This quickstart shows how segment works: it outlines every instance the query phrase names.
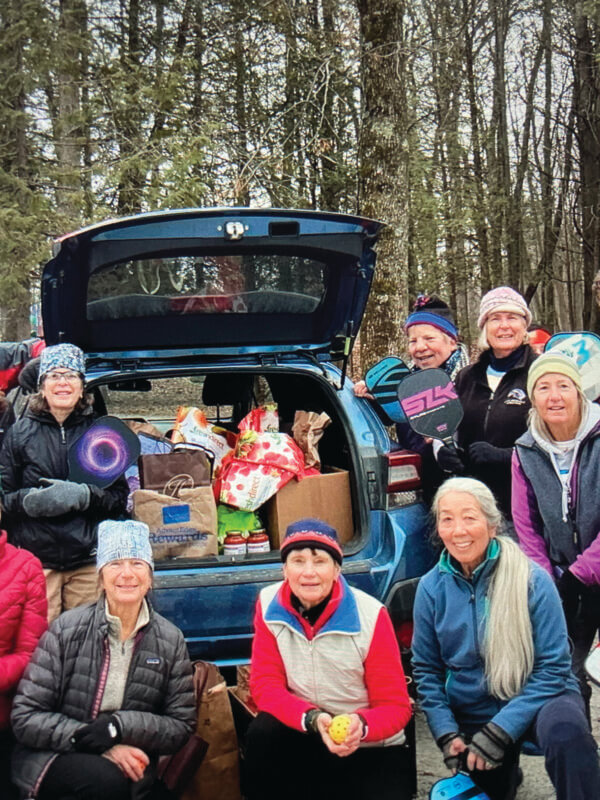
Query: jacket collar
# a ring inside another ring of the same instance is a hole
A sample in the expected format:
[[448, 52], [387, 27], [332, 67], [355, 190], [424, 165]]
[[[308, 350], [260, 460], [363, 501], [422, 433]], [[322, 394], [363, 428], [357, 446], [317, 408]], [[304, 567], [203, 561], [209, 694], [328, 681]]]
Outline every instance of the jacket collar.
[[475, 583], [480, 579], [482, 575], [487, 574], [493, 570], [496, 566], [501, 549], [499, 542], [496, 538], [492, 538], [488, 545], [484, 559], [474, 571], [470, 579], [466, 578], [460, 566], [459, 562], [452, 557], [445, 548], [439, 560], [439, 572], [451, 574], [462, 579]]
[[[535, 358], [535, 355], [529, 345], [525, 345], [523, 351], [521, 358], [510, 368], [506, 374], [508, 374], [515, 370], [528, 367]], [[486, 349], [480, 355], [478, 360], [474, 365], [480, 373], [484, 375], [490, 363], [491, 355], [490, 349]]]
[[[353, 635], [360, 632], [360, 620], [356, 600], [345, 579], [340, 575], [337, 582], [339, 590], [333, 592], [330, 604], [338, 601], [337, 607], [320, 628], [316, 626], [315, 636], [332, 633], [338, 633]], [[306, 636], [306, 630], [301, 617], [291, 605], [286, 597], [286, 585], [285, 581], [280, 586], [265, 612], [265, 623], [280, 622], [302, 636]], [[328, 613], [326, 608], [322, 615], [324, 616]]]

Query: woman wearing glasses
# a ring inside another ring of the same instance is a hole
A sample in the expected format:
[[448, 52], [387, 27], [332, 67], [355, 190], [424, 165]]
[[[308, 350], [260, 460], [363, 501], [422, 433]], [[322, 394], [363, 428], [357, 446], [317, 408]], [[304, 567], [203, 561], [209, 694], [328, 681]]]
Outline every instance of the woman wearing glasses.
[[123, 476], [106, 489], [68, 481], [68, 448], [93, 424], [92, 397], [84, 391], [84, 353], [74, 345], [65, 343], [44, 349], [40, 361], [38, 391], [29, 404], [27, 414], [9, 429], [0, 452], [0, 475], [5, 522], [10, 543], [34, 553], [42, 562], [46, 578], [49, 622], [64, 610], [96, 600], [98, 591], [94, 560], [96, 549], [96, 528], [100, 520], [124, 516], [128, 489]]

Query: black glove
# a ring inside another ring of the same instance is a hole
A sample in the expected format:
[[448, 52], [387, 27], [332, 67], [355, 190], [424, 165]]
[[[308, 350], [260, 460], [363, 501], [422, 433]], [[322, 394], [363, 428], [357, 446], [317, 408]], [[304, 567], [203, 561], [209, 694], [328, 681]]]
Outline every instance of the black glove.
[[503, 448], [492, 445], [484, 441], [478, 441], [469, 445], [468, 452], [471, 463], [478, 465], [510, 465], [512, 448]]
[[39, 483], [46, 484], [41, 488], [31, 488], [23, 499], [23, 508], [30, 517], [55, 517], [71, 511], [83, 511], [88, 508], [90, 501], [90, 487], [86, 484], [81, 484], [66, 480], [42, 478]]
[[473, 735], [472, 739], [469, 745], [469, 750], [482, 758], [493, 768], [500, 766], [504, 758], [506, 749], [513, 741], [511, 737], [499, 726], [493, 722], [489, 722]]
[[79, 729], [71, 738], [71, 743], [76, 751], [95, 754], [101, 754], [120, 742], [122, 738], [122, 734], [119, 721], [115, 715], [101, 714], [91, 723]]
[[446, 472], [456, 475], [460, 475], [464, 474], [465, 468], [464, 464], [457, 450], [455, 450], [444, 444], [437, 452], [435, 455], [436, 460], [440, 467]]
[[461, 757], [461, 754], [455, 755], [450, 753], [450, 745], [457, 737], [464, 741], [462, 736], [457, 732], [451, 732], [440, 737], [436, 740], [437, 746], [441, 749], [445, 765], [450, 770], [454, 771], [458, 770]]
[[581, 591], [584, 585], [569, 569], [565, 569], [558, 581], [557, 586], [562, 603], [565, 615], [568, 619], [574, 616], [577, 610]]

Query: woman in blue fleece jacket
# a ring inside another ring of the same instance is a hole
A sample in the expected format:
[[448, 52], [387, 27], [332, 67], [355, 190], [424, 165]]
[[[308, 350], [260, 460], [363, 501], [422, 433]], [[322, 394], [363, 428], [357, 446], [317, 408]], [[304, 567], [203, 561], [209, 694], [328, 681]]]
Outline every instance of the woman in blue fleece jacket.
[[454, 478], [444, 482], [432, 503], [438, 534], [445, 548], [437, 565], [419, 582], [414, 611], [413, 665], [423, 711], [448, 767], [455, 770], [463, 758], [476, 783], [494, 800], [507, 800], [515, 794], [520, 746], [525, 738], [535, 741], [545, 754], [546, 768], [560, 800], [590, 800], [600, 797], [600, 774], [596, 744], [590, 733], [577, 683], [573, 677], [565, 623], [558, 594], [550, 576], [526, 558], [511, 539], [496, 536], [502, 519], [490, 490], [481, 482], [468, 478]]

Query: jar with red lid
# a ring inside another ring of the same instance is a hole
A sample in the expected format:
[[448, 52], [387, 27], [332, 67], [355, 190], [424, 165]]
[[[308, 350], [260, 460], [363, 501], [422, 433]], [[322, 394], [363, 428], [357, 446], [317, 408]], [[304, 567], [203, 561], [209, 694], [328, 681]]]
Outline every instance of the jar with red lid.
[[247, 551], [246, 539], [243, 536], [241, 531], [229, 531], [225, 537], [223, 545], [223, 554], [232, 556], [237, 555], [245, 555]]
[[261, 553], [271, 551], [269, 538], [264, 528], [258, 529], [249, 532], [249, 536], [247, 542], [247, 553]]

